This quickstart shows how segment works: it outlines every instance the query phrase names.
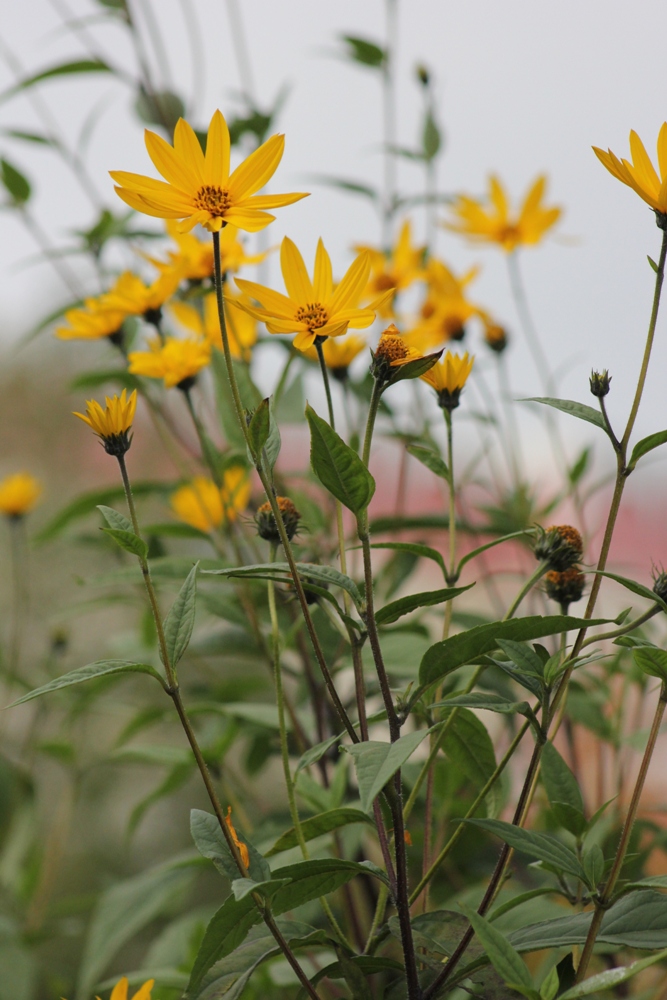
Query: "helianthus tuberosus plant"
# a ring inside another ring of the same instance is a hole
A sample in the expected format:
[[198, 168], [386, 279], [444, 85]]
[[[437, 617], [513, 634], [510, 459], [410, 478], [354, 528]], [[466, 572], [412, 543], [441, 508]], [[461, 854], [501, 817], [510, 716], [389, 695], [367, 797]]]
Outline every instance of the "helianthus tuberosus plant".
[[[589, 403], [535, 395], [555, 457], [553, 481], [537, 484], [523, 453], [506, 367], [513, 351], [530, 347], [546, 387], [553, 386], [553, 367], [531, 324], [516, 255], [543, 242], [562, 212], [544, 204], [546, 177], [537, 178], [516, 213], [500, 181], [492, 176], [488, 202], [460, 194], [443, 213], [431, 196], [424, 243], [385, 172], [382, 246], [366, 245], [351, 233], [352, 262], [338, 271], [319, 237], [311, 272], [290, 235], [280, 242], [278, 281], [267, 242], [254, 249], [246, 237], [267, 227], [306, 194], [261, 194], [280, 166], [285, 140], [254, 121], [256, 148], [232, 168], [240, 127], [215, 110], [207, 131], [198, 131], [143, 81], [160, 132], [146, 131], [146, 148], [158, 176], [112, 171], [116, 193], [141, 225], [164, 219], [166, 233], [130, 229], [137, 267], [111, 274], [99, 242], [89, 245], [104, 285], [63, 308], [54, 332], [107, 360], [78, 379], [82, 454], [104, 468], [104, 490], [75, 500], [40, 531], [51, 540], [81, 518], [98, 519], [77, 558], [103, 561], [102, 596], [83, 609], [119, 615], [117, 628], [95, 627], [96, 660], [73, 663], [27, 657], [27, 537], [43, 487], [31, 474], [11, 471], [0, 483], [0, 510], [11, 538], [14, 602], [2, 661], [12, 719], [27, 719], [17, 755], [24, 778], [39, 753], [58, 761], [68, 777], [55, 835], [29, 857], [19, 849], [32, 808], [22, 811], [0, 862], [8, 888], [8, 948], [31, 968], [22, 997], [110, 995], [111, 1000], [212, 1000], [216, 997], [417, 1000], [465, 996], [566, 1000], [613, 991], [658, 999], [665, 991], [667, 881], [655, 867], [665, 834], [642, 815], [642, 798], [667, 703], [666, 576], [658, 569], [649, 585], [609, 570], [610, 548], [627, 480], [667, 431], [636, 440], [635, 429], [656, 333], [667, 247], [663, 125], [658, 142], [659, 175], [631, 132], [632, 163], [595, 149], [604, 166], [652, 207], [661, 236], [652, 312], [633, 401], [623, 428], [612, 425], [606, 403], [612, 380], [606, 369], [591, 373]], [[154, 862], [124, 878], [110, 870], [71, 900], [55, 876], [92, 774], [133, 762], [164, 770], [128, 811], [126, 845], [139, 828]], [[440, 259], [434, 243], [435, 222], [507, 256], [524, 337], [516, 337], [468, 288], [478, 273]], [[588, 452], [571, 455], [555, 415], [592, 424], [617, 467], [600, 542], [586, 519]], [[419, 68], [425, 113], [422, 161], [431, 195], [440, 143], [431, 73]], [[51, 940], [76, 938], [77, 970], [53, 975]], [[352, 58], [385, 74], [388, 52], [352, 37]], [[607, 588], [625, 588], [638, 608], [609, 614]], [[601, 775], [594, 791], [581, 763], [583, 740]], [[50, 718], [61, 720], [58, 740], [40, 732]], [[639, 769], [628, 767], [629, 746], [642, 753]], [[576, 524], [563, 523], [557, 506], [566, 502]], [[146, 243], [152, 237], [170, 240], [164, 251]], [[158, 479], [145, 470], [160, 455]], [[245, 276], [260, 263], [261, 281]]]

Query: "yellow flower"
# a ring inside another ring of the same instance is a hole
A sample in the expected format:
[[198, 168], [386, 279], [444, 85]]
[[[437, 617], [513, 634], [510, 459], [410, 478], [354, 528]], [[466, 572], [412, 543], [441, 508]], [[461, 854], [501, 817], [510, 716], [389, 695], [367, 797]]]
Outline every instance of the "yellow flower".
[[429, 261], [426, 271], [428, 291], [420, 310], [420, 318], [407, 337], [410, 344], [421, 352], [432, 350], [448, 340], [461, 340], [465, 334], [465, 324], [473, 316], [479, 313], [480, 309], [466, 298], [466, 287], [477, 275], [479, 269], [473, 268], [459, 279], [441, 260], [433, 258]]
[[[129, 983], [127, 977], [123, 977], [114, 987], [109, 1000], [127, 1000]], [[137, 992], [133, 994], [132, 1000], [151, 1000], [151, 993], [155, 980], [151, 979], [143, 984]], [[96, 1000], [101, 1000], [98, 996]]]
[[42, 491], [41, 485], [33, 476], [26, 472], [18, 472], [5, 477], [0, 483], [0, 513], [10, 518], [19, 518], [30, 512], [37, 503]]
[[87, 411], [86, 415], [77, 412], [73, 413], [87, 424], [101, 440], [107, 453], [118, 457], [124, 455], [130, 446], [131, 442], [129, 435], [134, 419], [137, 401], [137, 390], [133, 391], [128, 399], [127, 390], [123, 389], [120, 396], [116, 395], [112, 398], [106, 397], [106, 406], [104, 410], [96, 400], [86, 401]]
[[73, 309], [65, 312], [65, 319], [69, 325], [56, 328], [56, 336], [62, 339], [77, 339], [94, 340], [106, 337], [113, 342], [119, 342], [121, 337], [121, 326], [128, 313], [118, 309], [105, 309], [100, 307], [98, 299], [86, 299], [84, 309]]
[[442, 359], [420, 377], [437, 391], [439, 405], [443, 408], [450, 411], [459, 405], [460, 394], [466, 383], [474, 365], [474, 357], [469, 357], [468, 351], [463, 355], [454, 354], [448, 350]]
[[630, 148], [632, 156], [632, 163], [624, 159], [620, 160], [610, 149], [606, 152], [593, 146], [595, 154], [611, 174], [623, 183], [630, 187], [648, 204], [657, 212], [667, 214], [667, 121], [660, 128], [657, 143], [658, 163], [660, 176], [656, 171], [640, 138], [633, 129], [630, 133]]
[[[267, 330], [274, 334], [296, 333], [294, 347], [302, 351], [314, 344], [316, 336], [333, 337], [344, 335], [349, 328], [367, 328], [374, 321], [376, 308], [392, 294], [389, 290], [375, 302], [363, 308], [358, 307], [370, 274], [370, 258], [367, 252], [361, 253], [352, 263], [340, 283], [334, 288], [330, 258], [320, 238], [317, 246], [313, 282], [309, 276], [301, 254], [296, 245], [286, 236], [281, 245], [281, 268], [288, 297], [256, 283], [238, 278], [234, 280], [245, 296], [237, 302], [238, 306], [265, 323]], [[244, 300], [248, 297], [260, 302], [260, 308], [251, 306]]]
[[446, 229], [463, 234], [473, 241], [497, 244], [508, 253], [523, 245], [534, 245], [540, 242], [544, 235], [556, 222], [562, 213], [559, 207], [546, 208], [542, 203], [546, 184], [546, 176], [539, 176], [528, 192], [518, 215], [511, 213], [506, 193], [497, 177], [492, 175], [489, 180], [489, 206], [467, 195], [458, 196], [452, 209], [458, 221], [444, 224]]
[[[366, 341], [361, 337], [351, 334], [344, 338], [336, 339], [327, 339], [322, 346], [325, 363], [335, 377], [343, 382], [347, 377], [347, 369], [352, 362], [367, 346]], [[317, 350], [314, 345], [304, 351], [305, 356], [315, 362], [319, 361]]]
[[180, 340], [173, 337], [166, 337], [163, 341], [158, 336], [150, 341], [148, 351], [135, 351], [128, 354], [128, 371], [132, 374], [153, 378], [163, 378], [166, 389], [176, 386], [184, 390], [190, 389], [199, 371], [209, 364], [211, 356], [211, 345], [207, 340], [192, 337]]
[[255, 195], [272, 177], [282, 157], [284, 149], [284, 135], [275, 135], [247, 157], [230, 175], [230, 139], [227, 125], [221, 111], [215, 111], [208, 130], [205, 155], [194, 131], [186, 121], [180, 118], [175, 128], [173, 147], [152, 131], [145, 131], [145, 142], [151, 160], [165, 181], [156, 180], [146, 176], [122, 171], [111, 171], [111, 177], [117, 182], [116, 193], [131, 207], [145, 214], [165, 219], [181, 219], [181, 232], [188, 232], [199, 223], [211, 232], [218, 232], [226, 222], [248, 232], [259, 231], [275, 219], [265, 209], [278, 208], [295, 202], [305, 197], [306, 193]]
[[223, 476], [223, 484], [220, 488], [211, 480], [205, 477], [195, 477], [192, 482], [179, 488], [171, 497], [171, 506], [177, 516], [184, 522], [204, 532], [209, 533], [226, 522], [233, 522], [239, 513], [246, 508], [250, 497], [251, 487], [246, 471], [239, 466], [232, 466], [226, 470]]
[[391, 294], [379, 310], [381, 317], [391, 317], [394, 299], [398, 293], [406, 289], [415, 281], [423, 277], [423, 263], [426, 248], [413, 246], [410, 220], [405, 220], [395, 245], [388, 254], [369, 246], [360, 245], [354, 247], [356, 253], [366, 252], [370, 253], [372, 274], [367, 293], [375, 296], [388, 290]]
[[[222, 350], [222, 340], [218, 314], [216, 293], [211, 293], [203, 296], [203, 315], [193, 305], [183, 302], [175, 302], [171, 304], [170, 311], [183, 326], [208, 341], [210, 345]], [[252, 316], [238, 307], [237, 299], [228, 295], [227, 305], [232, 307], [227, 310], [226, 320], [231, 352], [233, 357], [248, 362], [251, 356], [252, 348], [257, 340], [257, 322]]]
[[156, 280], [147, 286], [135, 273], [127, 271], [120, 275], [112, 288], [98, 299], [100, 308], [111, 310], [119, 310], [128, 315], [143, 315], [151, 322], [158, 318], [162, 306], [175, 292], [183, 278], [183, 272], [178, 268], [164, 269]]
[[[178, 224], [173, 220], [167, 220], [166, 227], [168, 233], [177, 245], [177, 251], [167, 250], [167, 262], [151, 257], [146, 258], [159, 270], [179, 269], [184, 279], [195, 281], [200, 281], [212, 276], [214, 271], [213, 247], [211, 240], [201, 240], [192, 233], [179, 233]], [[238, 229], [229, 223], [220, 233], [221, 268], [223, 273], [236, 272], [243, 266], [258, 263], [266, 258], [267, 252], [247, 256], [244, 247], [238, 237]]]

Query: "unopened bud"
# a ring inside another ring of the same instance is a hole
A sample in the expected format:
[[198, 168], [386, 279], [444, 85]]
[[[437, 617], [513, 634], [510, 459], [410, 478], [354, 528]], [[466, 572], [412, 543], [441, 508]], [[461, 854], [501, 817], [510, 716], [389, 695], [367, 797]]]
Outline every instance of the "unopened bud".
[[484, 338], [485, 342], [490, 349], [497, 353], [501, 353], [506, 349], [508, 342], [508, 335], [506, 330], [500, 325], [491, 323], [485, 326], [484, 333]]
[[582, 597], [585, 584], [585, 575], [576, 567], [572, 567], [564, 571], [551, 571], [546, 574], [545, 581], [545, 587], [548, 597], [557, 602], [564, 608], [577, 601]]
[[601, 399], [608, 394], [610, 390], [611, 377], [606, 369], [601, 372], [592, 371], [590, 378], [590, 390], [593, 395]]
[[655, 572], [654, 577], [653, 591], [662, 601], [667, 601], [667, 573], [662, 569], [659, 573]]
[[583, 544], [581, 536], [577, 529], [569, 525], [550, 526], [547, 530], [540, 529], [540, 533], [534, 548], [534, 553], [537, 559], [547, 563], [550, 570], [561, 572], [566, 570], [573, 566], [581, 560], [583, 553]]
[[[255, 518], [259, 537], [276, 545], [280, 542], [280, 533], [270, 503], [267, 501], [259, 507]], [[281, 513], [287, 536], [290, 542], [297, 531], [301, 515], [290, 498], [278, 496], [276, 502]]]
[[424, 87], [428, 87], [430, 82], [430, 73], [427, 67], [423, 64], [418, 64], [416, 68], [416, 75], [418, 80]]

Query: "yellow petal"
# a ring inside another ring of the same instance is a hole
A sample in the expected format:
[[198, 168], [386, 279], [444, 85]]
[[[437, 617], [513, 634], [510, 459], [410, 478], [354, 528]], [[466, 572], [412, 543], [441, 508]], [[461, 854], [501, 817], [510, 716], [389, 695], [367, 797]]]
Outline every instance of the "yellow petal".
[[300, 305], [305, 305], [314, 301], [314, 291], [302, 255], [294, 243], [286, 236], [282, 242], [280, 254], [281, 266], [283, 277], [288, 294], [291, 300]]
[[293, 346], [300, 351], [305, 351], [314, 344], [317, 333], [313, 331], [303, 331], [296, 335], [293, 342]]
[[321, 237], [318, 241], [315, 260], [314, 279], [313, 286], [314, 296], [317, 301], [324, 303], [331, 297], [333, 289], [333, 282], [331, 260], [324, 246]]
[[247, 232], [256, 232], [262, 230], [276, 218], [267, 212], [259, 211], [251, 208], [237, 207], [232, 207], [225, 212], [225, 219], [230, 221], [238, 228]]
[[150, 1000], [151, 991], [155, 981], [153, 978], [144, 983], [140, 989], [133, 996], [132, 1000]]
[[173, 301], [169, 306], [169, 311], [177, 320], [181, 325], [199, 335], [203, 335], [204, 332], [201, 318], [197, 309], [191, 305], [185, 302]]
[[225, 120], [220, 111], [216, 110], [211, 120], [207, 136], [205, 166], [205, 183], [226, 188], [229, 177], [230, 159], [230, 140], [229, 131]]
[[294, 316], [294, 304], [289, 298], [262, 285], [245, 279], [235, 278], [235, 283], [242, 292], [261, 303], [266, 310], [277, 317], [290, 318]]
[[[336, 337], [344, 335], [348, 331], [349, 321], [338, 321], [328, 323], [314, 332], [318, 335], [330, 337]], [[295, 339], [295, 347], [296, 345], [296, 337]]]
[[274, 135], [246, 158], [235, 170], [229, 179], [228, 189], [233, 201], [236, 202], [253, 194], [262, 188], [273, 175], [282, 157], [284, 150], [284, 135]]
[[181, 159], [188, 164], [197, 182], [198, 186], [204, 183], [204, 177], [205, 165], [204, 156], [199, 139], [188, 122], [181, 118], [176, 125], [174, 133], [174, 149]]
[[137, 211], [154, 217], [163, 218], [180, 219], [189, 214], [189, 210], [185, 211], [165, 207], [162, 203], [158, 204], [152, 199], [124, 188], [116, 186], [114, 189], [116, 193], [124, 202]]
[[310, 195], [302, 191], [285, 194], [272, 194], [255, 196], [241, 199], [238, 203], [239, 207], [243, 208], [262, 209], [270, 209], [282, 207], [292, 204]]
[[334, 292], [329, 311], [331, 315], [345, 308], [352, 308], [356, 306], [367, 284], [370, 272], [370, 257], [366, 251], [355, 259]]
[[546, 177], [542, 175], [535, 182], [526, 195], [520, 214], [520, 219], [525, 219], [539, 208], [544, 193], [546, 182]]
[[633, 165], [642, 181], [651, 194], [657, 195], [660, 187], [660, 181], [642, 142], [637, 133], [633, 130], [630, 131], [630, 147], [633, 159]]
[[664, 122], [660, 129], [657, 143], [658, 159], [659, 166], [661, 177], [664, 184], [664, 180], [667, 176], [667, 122]]
[[124, 976], [114, 987], [111, 994], [110, 1000], [126, 1000], [128, 988], [128, 979]]
[[178, 193], [182, 199], [189, 201], [191, 197], [186, 191], [179, 192], [173, 185], [144, 175], [123, 171], [110, 171], [110, 176], [120, 186], [145, 194], [158, 197], [174, 196]]
[[508, 214], [508, 204], [506, 195], [498, 177], [493, 175], [489, 178], [490, 198], [500, 217], [505, 220]]
[[195, 192], [200, 185], [196, 174], [185, 161], [180, 158], [171, 145], [156, 133], [146, 130], [145, 135], [146, 148], [152, 161], [156, 168], [169, 183], [183, 192]]

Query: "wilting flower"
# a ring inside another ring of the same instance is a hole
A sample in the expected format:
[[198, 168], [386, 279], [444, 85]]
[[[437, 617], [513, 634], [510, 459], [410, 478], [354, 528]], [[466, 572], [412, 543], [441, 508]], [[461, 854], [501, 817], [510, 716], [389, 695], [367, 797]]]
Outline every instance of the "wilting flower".
[[508, 253], [523, 245], [534, 245], [540, 242], [544, 235], [556, 222], [562, 213], [559, 207], [546, 208], [542, 203], [546, 185], [546, 176], [540, 176], [529, 190], [518, 214], [512, 215], [504, 187], [495, 175], [489, 178], [489, 205], [466, 195], [459, 195], [452, 208], [457, 221], [444, 224], [446, 229], [463, 234], [473, 241], [497, 244]]
[[12, 519], [18, 519], [30, 512], [36, 506], [42, 491], [39, 481], [27, 472], [18, 472], [5, 477], [0, 483], [0, 513]]
[[611, 174], [623, 183], [630, 187], [659, 214], [667, 214], [667, 121], [660, 128], [657, 144], [658, 162], [660, 176], [656, 171], [639, 136], [632, 130], [629, 138], [632, 162], [618, 158], [610, 149], [606, 152], [594, 146], [593, 151]]
[[242, 862], [247, 869], [249, 865], [249, 854], [248, 847], [243, 843], [239, 839], [231, 818], [232, 811], [232, 807], [228, 805], [227, 814], [225, 818], [225, 823], [231, 835], [233, 841], [240, 854]]
[[583, 551], [583, 542], [580, 532], [571, 525], [556, 525], [540, 530], [534, 548], [534, 554], [537, 559], [547, 563], [549, 570], [563, 572], [582, 560]]
[[179, 488], [172, 496], [170, 501], [173, 510], [180, 520], [204, 532], [209, 533], [224, 523], [234, 521], [239, 513], [246, 509], [250, 497], [251, 487], [246, 471], [239, 466], [233, 466], [224, 471], [222, 487], [218, 487], [213, 481], [205, 477], [196, 477], [189, 483]]
[[120, 275], [112, 288], [97, 300], [101, 309], [118, 310], [127, 315], [141, 315], [149, 322], [154, 323], [159, 322], [162, 306], [175, 292], [183, 278], [183, 272], [177, 268], [170, 268], [164, 270], [156, 280], [147, 286], [141, 278], [128, 270]]
[[585, 577], [578, 567], [572, 567], [562, 571], [551, 570], [545, 575], [545, 588], [548, 596], [565, 608], [581, 599], [585, 585]]
[[448, 350], [442, 359], [420, 377], [435, 389], [438, 397], [438, 403], [441, 408], [451, 411], [459, 405], [459, 398], [473, 367], [475, 357], [469, 357], [468, 351], [462, 355], [454, 354]]
[[56, 327], [56, 336], [63, 340], [77, 339], [93, 340], [107, 338], [114, 343], [120, 340], [122, 324], [128, 314], [124, 310], [116, 309], [106, 309], [99, 306], [99, 299], [91, 299], [85, 300], [83, 309], [73, 309], [65, 312], [65, 319], [68, 325]]
[[426, 274], [428, 289], [426, 297], [421, 307], [419, 320], [407, 336], [411, 345], [422, 352], [434, 349], [446, 341], [463, 339], [465, 335], [465, 325], [470, 318], [480, 313], [480, 309], [467, 298], [466, 288], [474, 279], [478, 273], [478, 268], [473, 268], [459, 278], [440, 260], [432, 258], [427, 265]]
[[[340, 381], [345, 381], [348, 376], [348, 369], [353, 360], [367, 347], [366, 341], [361, 337], [351, 334], [343, 338], [328, 339], [322, 344], [322, 348], [325, 364], [331, 371], [333, 376]], [[318, 363], [319, 359], [316, 347], [313, 345], [304, 351], [305, 356]]]
[[255, 195], [273, 175], [282, 157], [284, 149], [284, 135], [275, 135], [253, 152], [230, 174], [230, 140], [228, 127], [220, 111], [216, 111], [211, 120], [207, 137], [205, 155], [193, 128], [181, 118], [175, 126], [173, 147], [158, 135], [147, 130], [145, 134], [146, 147], [153, 163], [165, 181], [123, 171], [111, 171], [111, 177], [117, 182], [116, 193], [131, 207], [145, 214], [165, 219], [181, 219], [181, 232], [188, 232], [199, 223], [211, 232], [218, 232], [227, 222], [247, 232], [259, 231], [275, 219], [265, 210], [292, 204], [307, 195], [302, 193]]
[[200, 338], [177, 339], [173, 337], [166, 337], [164, 341], [157, 337], [150, 341], [148, 351], [135, 351], [128, 354], [128, 371], [132, 374], [153, 378], [163, 378], [166, 389], [177, 386], [185, 391], [190, 388], [200, 370], [209, 364], [211, 356], [211, 345], [207, 340]]
[[413, 282], [423, 277], [423, 263], [426, 248], [413, 246], [410, 220], [406, 220], [401, 228], [397, 241], [388, 254], [370, 246], [360, 245], [353, 247], [356, 253], [366, 252], [370, 255], [371, 267], [371, 276], [367, 292], [371, 296], [377, 296], [389, 290], [390, 294], [378, 310], [383, 317], [392, 316], [392, 306], [397, 294], [409, 287]]
[[[234, 279], [244, 296], [236, 302], [239, 306], [264, 323], [271, 334], [297, 334], [294, 340], [295, 349], [304, 350], [314, 344], [316, 337], [334, 337], [344, 335], [349, 328], [366, 328], [374, 322], [376, 310], [391, 292], [387, 292], [373, 303], [363, 308], [358, 308], [370, 274], [370, 257], [365, 251], [355, 259], [338, 285], [334, 287], [330, 258], [320, 238], [317, 245], [313, 282], [309, 277], [303, 258], [297, 246], [286, 236], [281, 245], [281, 268], [288, 297], [256, 283], [240, 278]], [[260, 303], [260, 308], [247, 304], [246, 298], [251, 298]]]
[[[271, 503], [267, 501], [258, 508], [255, 519], [258, 535], [263, 539], [277, 545], [281, 541], [277, 523], [272, 510]], [[290, 497], [276, 496], [276, 502], [281, 513], [287, 537], [290, 541], [297, 532], [301, 515]]]
[[[114, 987], [109, 1000], [127, 1000], [129, 983], [127, 977], [123, 977]], [[151, 979], [145, 982], [136, 993], [135, 992], [130, 1000], [151, 1000], [151, 993], [155, 980]], [[101, 1000], [98, 996], [95, 1000]]]
[[96, 400], [90, 400], [86, 402], [87, 411], [86, 415], [76, 412], [74, 414], [88, 424], [94, 432], [101, 440], [107, 453], [119, 457], [125, 454], [129, 448], [132, 440], [129, 435], [134, 419], [137, 401], [137, 391], [135, 390], [127, 397], [127, 390], [123, 389], [120, 396], [116, 395], [112, 398], [106, 397], [106, 406], [104, 410]]
[[[170, 310], [180, 323], [189, 330], [208, 341], [210, 345], [222, 350], [222, 340], [218, 312], [216, 293], [209, 293], [203, 297], [203, 312], [201, 313], [191, 304], [183, 302], [171, 303]], [[257, 321], [247, 312], [239, 308], [236, 297], [227, 296], [226, 322], [231, 354], [235, 358], [249, 361], [252, 349], [257, 340]]]

